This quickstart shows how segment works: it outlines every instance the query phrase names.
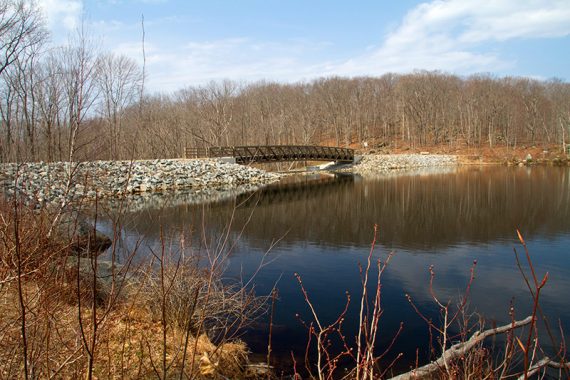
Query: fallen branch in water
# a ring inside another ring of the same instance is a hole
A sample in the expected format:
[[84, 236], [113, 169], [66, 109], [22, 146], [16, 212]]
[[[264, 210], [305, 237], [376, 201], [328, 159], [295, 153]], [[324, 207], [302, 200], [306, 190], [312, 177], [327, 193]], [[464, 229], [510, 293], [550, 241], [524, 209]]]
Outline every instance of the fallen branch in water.
[[419, 368], [414, 369], [410, 371], [391, 378], [391, 380], [421, 379], [432, 374], [440, 369], [445, 367], [445, 361], [448, 362], [459, 358], [475, 347], [481, 342], [487, 338], [498, 334], [502, 334], [517, 328], [530, 324], [532, 320], [532, 316], [529, 316], [522, 320], [502, 326], [486, 330], [482, 332], [476, 331], [467, 341], [456, 344], [445, 350], [439, 358]]

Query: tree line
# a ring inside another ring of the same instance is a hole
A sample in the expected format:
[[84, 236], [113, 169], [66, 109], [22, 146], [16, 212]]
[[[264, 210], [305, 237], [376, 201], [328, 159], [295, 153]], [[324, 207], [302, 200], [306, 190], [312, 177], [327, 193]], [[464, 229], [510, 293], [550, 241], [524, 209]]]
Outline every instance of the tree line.
[[51, 48], [49, 37], [43, 17], [35, 2], [26, 0], [0, 0], [0, 158], [3, 162], [19, 160], [34, 161], [38, 160], [57, 161], [96, 158], [101, 157], [118, 158], [124, 112], [142, 98], [143, 71], [133, 58], [108, 52], [99, 52], [81, 27], [65, 46]]
[[18, 160], [45, 161], [181, 157], [186, 147], [271, 144], [319, 144], [359, 147], [408, 147], [414, 149], [443, 144], [451, 148], [538, 145], [559, 145], [564, 149], [570, 126], [570, 84], [560, 80], [540, 80], [522, 77], [496, 77], [487, 73], [464, 77], [440, 72], [420, 71], [408, 74], [386, 74], [380, 77], [341, 78], [333, 77], [289, 84], [262, 81], [246, 84], [227, 80], [184, 88], [172, 93], [144, 94], [144, 69], [133, 58], [108, 52], [98, 52], [82, 29], [65, 47], [47, 47], [49, 39], [41, 14], [31, 1], [0, 0], [0, 161], [5, 162]]

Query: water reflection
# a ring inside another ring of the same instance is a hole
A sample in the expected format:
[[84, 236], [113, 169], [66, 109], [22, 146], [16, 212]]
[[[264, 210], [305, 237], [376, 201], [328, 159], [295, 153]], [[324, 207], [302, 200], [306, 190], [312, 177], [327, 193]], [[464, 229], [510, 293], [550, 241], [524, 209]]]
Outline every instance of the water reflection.
[[[443, 298], [456, 296], [466, 283], [472, 261], [478, 260], [476, 281], [473, 288], [471, 309], [499, 322], [507, 320], [509, 303], [514, 296], [519, 317], [529, 313], [529, 297], [514, 262], [513, 247], [517, 245], [515, 230], [520, 229], [528, 243], [539, 273], [550, 272], [549, 283], [544, 292], [543, 307], [547, 314], [561, 319], [569, 332], [570, 254], [570, 189], [568, 168], [530, 168], [468, 167], [449, 172], [405, 173], [369, 179], [348, 175], [292, 178], [279, 185], [216, 202], [201, 204], [163, 202], [128, 214], [130, 236], [144, 235], [149, 245], [156, 244], [160, 224], [168, 231], [207, 229], [209, 236], [217, 236], [227, 231], [236, 244], [228, 270], [228, 276], [242, 276], [255, 271], [263, 254], [274, 239], [283, 238], [270, 254], [274, 261], [257, 275], [256, 286], [259, 292], [269, 292], [277, 280], [280, 293], [274, 335], [274, 354], [286, 361], [292, 351], [303, 354], [306, 334], [295, 317], [296, 312], [307, 316], [307, 310], [293, 276], [294, 271], [300, 273], [323, 319], [332, 321], [343, 306], [345, 290], [359, 296], [358, 262], [365, 261], [372, 237], [373, 224], [379, 225], [379, 245], [374, 255], [381, 257], [395, 249], [396, 254], [385, 276], [383, 300], [386, 309], [382, 323], [384, 333], [380, 343], [388, 343], [403, 319], [406, 327], [393, 351], [415, 355], [416, 346], [427, 347], [427, 328], [406, 302], [404, 293], [409, 293], [428, 314], [439, 317], [426, 289], [429, 278], [427, 267], [432, 264], [436, 267], [436, 289]], [[261, 328], [250, 332], [248, 339], [254, 351], [265, 352], [267, 331]], [[346, 325], [347, 336], [354, 336], [356, 331], [349, 321], [356, 316], [356, 302], [349, 312]]]
[[281, 235], [287, 231], [284, 243], [317, 242], [334, 246], [361, 246], [370, 242], [370, 229], [375, 224], [379, 225], [382, 243], [395, 248], [431, 250], [466, 243], [484, 243], [511, 237], [517, 227], [529, 238], [536, 236], [554, 236], [567, 231], [570, 214], [569, 170], [562, 168], [476, 168], [463, 169], [454, 174], [404, 175], [366, 180], [351, 176], [342, 176], [299, 180], [279, 186], [271, 186], [259, 192], [243, 194], [228, 201], [199, 205], [186, 204], [171, 207], [168, 201], [162, 204], [165, 208], [155, 206], [132, 214], [132, 220], [150, 236], [156, 235], [156, 228], [143, 228], [147, 225], [154, 226], [158, 221], [172, 228], [186, 226], [205, 210], [206, 225], [213, 229], [222, 229], [233, 215], [233, 227], [238, 230], [248, 223], [244, 237], [252, 246], [265, 247], [267, 240]]

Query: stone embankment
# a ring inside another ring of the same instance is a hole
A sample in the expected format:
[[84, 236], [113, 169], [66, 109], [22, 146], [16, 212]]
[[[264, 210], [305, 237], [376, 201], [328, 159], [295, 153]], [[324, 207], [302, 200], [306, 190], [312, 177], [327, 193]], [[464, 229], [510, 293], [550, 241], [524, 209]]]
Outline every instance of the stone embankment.
[[399, 169], [405, 169], [427, 167], [436, 167], [453, 166], [458, 165], [458, 160], [457, 156], [451, 155], [417, 154], [402, 154], [398, 155], [367, 155], [363, 156], [361, 161], [350, 169], [351, 172], [363, 175], [371, 175]]
[[143, 161], [100, 161], [76, 163], [59, 162], [55, 163], [39, 163], [5, 164], [0, 166], [0, 181], [5, 193], [12, 195], [16, 193], [23, 195], [28, 202], [39, 204], [87, 199], [120, 197], [132, 194], [190, 189], [231, 189], [243, 185], [264, 185], [278, 180], [281, 176], [257, 169], [235, 164], [224, 163], [213, 160], [147, 160]]

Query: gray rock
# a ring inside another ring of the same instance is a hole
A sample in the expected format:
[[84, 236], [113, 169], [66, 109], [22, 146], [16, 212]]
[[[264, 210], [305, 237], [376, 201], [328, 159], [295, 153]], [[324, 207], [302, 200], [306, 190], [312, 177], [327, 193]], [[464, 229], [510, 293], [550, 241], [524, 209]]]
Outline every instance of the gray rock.
[[409, 154], [403, 155], [365, 155], [359, 163], [349, 170], [354, 172], [363, 175], [380, 173], [400, 169], [418, 168], [425, 167], [454, 166], [458, 164], [457, 157], [452, 155]]
[[[50, 202], [63, 200], [64, 195], [71, 201], [82, 197], [95, 198], [96, 192], [99, 198], [121, 196], [127, 194], [160, 191], [164, 192], [177, 189], [204, 189], [223, 186], [232, 187], [244, 184], [267, 184], [280, 179], [279, 175], [244, 166], [203, 160], [150, 160], [137, 162], [117, 161], [102, 161], [79, 163], [32, 163], [19, 165], [11, 164], [0, 165], [0, 186], [3, 186], [6, 194], [17, 192], [29, 198], [31, 202], [35, 200]], [[18, 171], [18, 184], [14, 183], [15, 172]], [[73, 177], [69, 182], [68, 173], [73, 173]]]

